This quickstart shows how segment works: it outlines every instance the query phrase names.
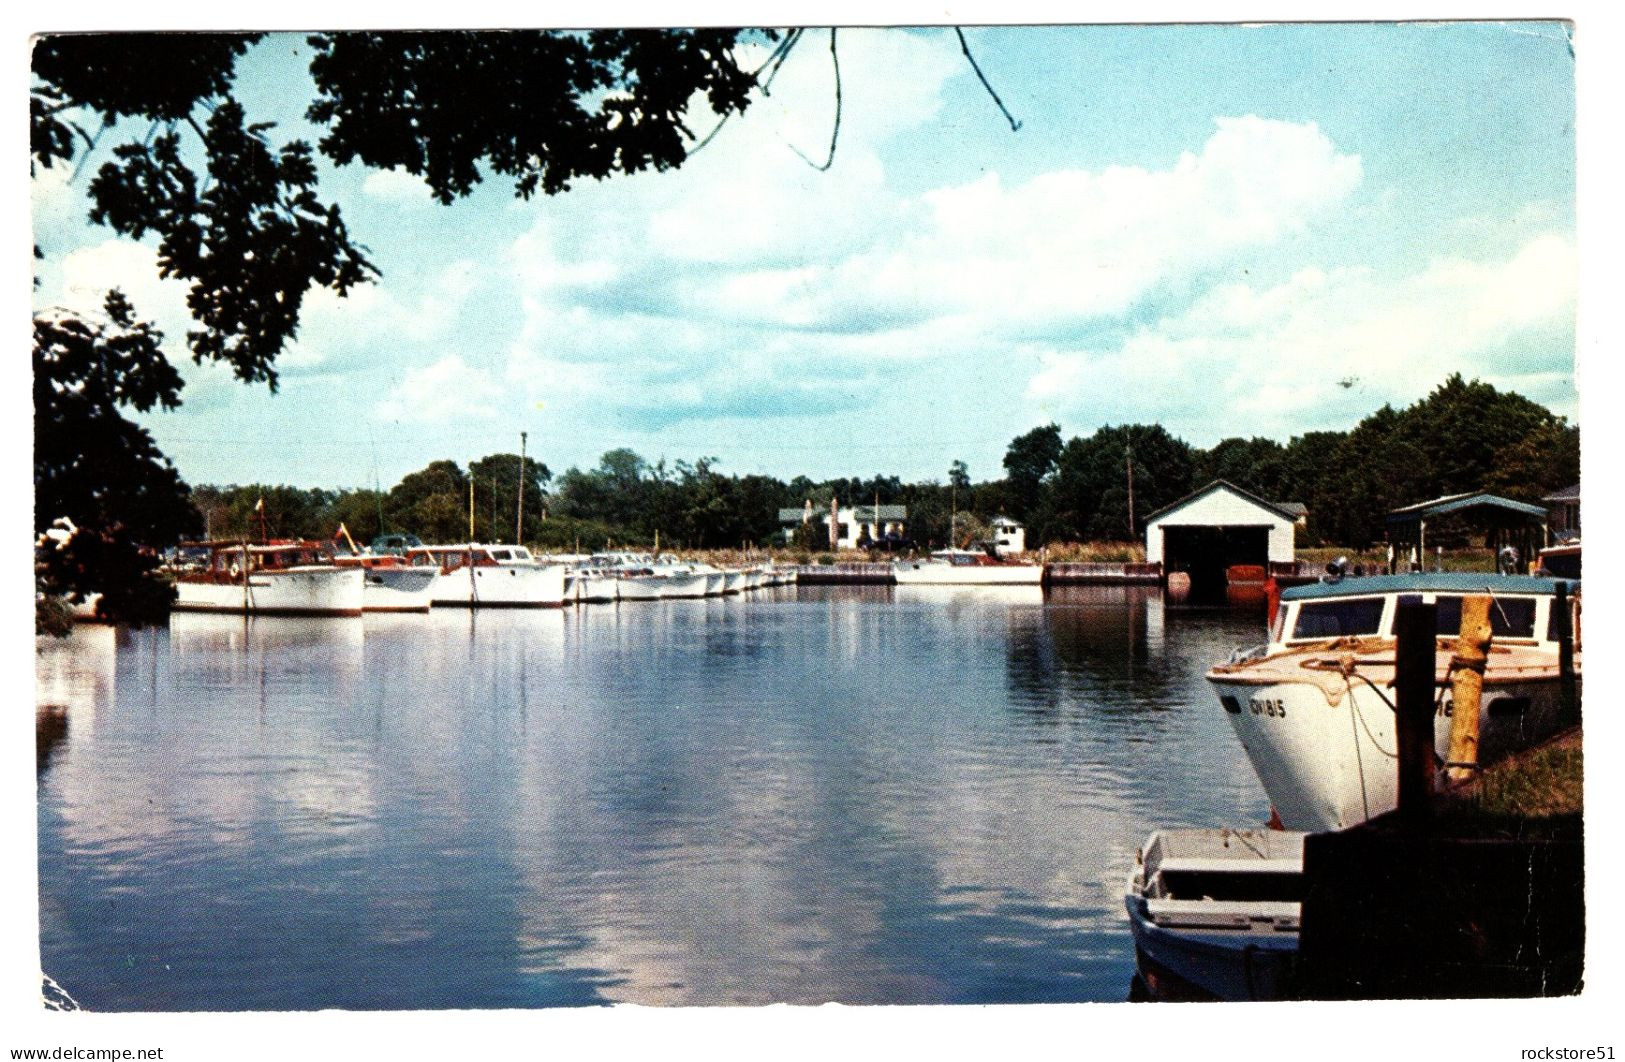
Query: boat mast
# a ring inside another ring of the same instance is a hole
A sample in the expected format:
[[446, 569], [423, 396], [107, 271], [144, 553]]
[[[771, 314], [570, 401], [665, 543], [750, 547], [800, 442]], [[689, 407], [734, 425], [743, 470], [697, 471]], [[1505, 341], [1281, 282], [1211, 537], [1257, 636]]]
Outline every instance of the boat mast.
[[523, 545], [522, 533], [525, 472], [525, 461], [527, 432], [521, 431], [521, 450], [519, 468], [518, 499], [516, 521], [516, 545]]

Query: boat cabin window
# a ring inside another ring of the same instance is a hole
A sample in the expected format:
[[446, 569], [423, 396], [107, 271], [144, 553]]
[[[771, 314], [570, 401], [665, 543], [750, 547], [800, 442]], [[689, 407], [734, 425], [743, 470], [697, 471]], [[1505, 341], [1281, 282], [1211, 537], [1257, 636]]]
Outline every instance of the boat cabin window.
[[[1558, 609], [1554, 598], [1548, 619], [1546, 639], [1552, 642], [1559, 642], [1562, 636], [1562, 612]], [[1571, 597], [1569, 601], [1569, 633], [1576, 649], [1580, 643], [1579, 601]]]
[[1291, 637], [1295, 639], [1314, 639], [1361, 635], [1375, 635], [1379, 632], [1384, 609], [1384, 599], [1379, 597], [1306, 601], [1299, 605]]
[[487, 552], [491, 559], [498, 561], [504, 561], [512, 559], [512, 551], [503, 549], [501, 550], [491, 550]]
[[[1533, 639], [1535, 635], [1535, 599], [1526, 597], [1509, 597], [1493, 596], [1490, 612], [1492, 638]], [[1456, 637], [1460, 631], [1463, 596], [1440, 594], [1435, 597], [1437, 608], [1436, 634], [1441, 637]], [[1412, 594], [1399, 596], [1399, 604], [1422, 602], [1422, 596]]]

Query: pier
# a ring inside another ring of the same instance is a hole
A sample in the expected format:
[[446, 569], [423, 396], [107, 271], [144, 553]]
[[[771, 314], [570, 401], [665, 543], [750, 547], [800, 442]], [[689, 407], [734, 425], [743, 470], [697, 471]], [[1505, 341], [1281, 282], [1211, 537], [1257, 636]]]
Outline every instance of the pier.
[[[1157, 585], [1163, 580], [1161, 564], [1126, 562], [1064, 562], [1044, 565], [1044, 585]], [[791, 567], [800, 585], [849, 585], [868, 584], [889, 585], [895, 583], [891, 564], [887, 562], [842, 562], [830, 564], [810, 564]]]

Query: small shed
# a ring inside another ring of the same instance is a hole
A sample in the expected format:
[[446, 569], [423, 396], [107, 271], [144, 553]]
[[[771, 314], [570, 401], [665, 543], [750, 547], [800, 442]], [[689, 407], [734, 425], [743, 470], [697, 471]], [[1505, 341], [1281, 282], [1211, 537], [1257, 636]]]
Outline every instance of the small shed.
[[993, 549], [1000, 557], [1025, 553], [1025, 529], [1021, 523], [1009, 517], [1001, 515], [993, 518], [991, 522]]
[[1183, 572], [1189, 574], [1194, 595], [1223, 594], [1226, 570], [1235, 565], [1291, 564], [1295, 561], [1295, 531], [1301, 507], [1267, 501], [1224, 480], [1218, 480], [1149, 516], [1146, 527], [1146, 561], [1161, 564], [1164, 573]]
[[1548, 528], [1553, 536], [1559, 539], [1566, 539], [1578, 536], [1581, 530], [1580, 511], [1580, 483], [1544, 496], [1542, 500], [1548, 508]]
[[1445, 496], [1394, 510], [1386, 517], [1387, 534], [1396, 568], [1425, 566], [1431, 527], [1437, 530], [1445, 522], [1458, 528], [1464, 526], [1483, 533], [1486, 547], [1497, 552], [1509, 546], [1517, 550], [1521, 563], [1530, 560], [1546, 542], [1546, 508], [1480, 492]]

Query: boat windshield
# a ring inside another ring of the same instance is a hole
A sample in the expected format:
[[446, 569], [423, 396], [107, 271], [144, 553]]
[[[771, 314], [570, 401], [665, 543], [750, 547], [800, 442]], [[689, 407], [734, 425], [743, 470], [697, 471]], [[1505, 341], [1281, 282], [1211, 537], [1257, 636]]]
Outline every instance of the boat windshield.
[[1384, 608], [1384, 598], [1378, 597], [1342, 598], [1304, 602], [1299, 606], [1291, 637], [1295, 639], [1316, 639], [1379, 634]]

